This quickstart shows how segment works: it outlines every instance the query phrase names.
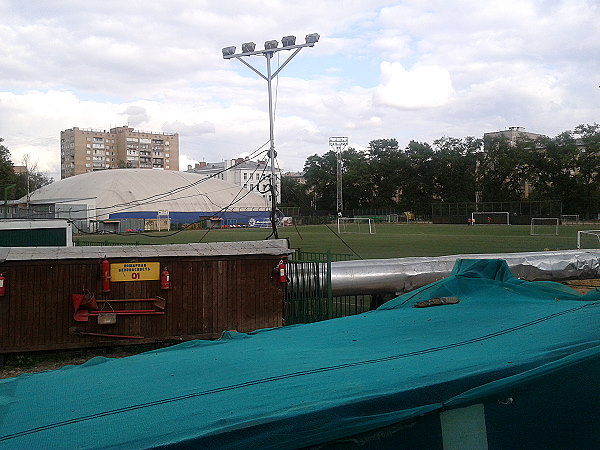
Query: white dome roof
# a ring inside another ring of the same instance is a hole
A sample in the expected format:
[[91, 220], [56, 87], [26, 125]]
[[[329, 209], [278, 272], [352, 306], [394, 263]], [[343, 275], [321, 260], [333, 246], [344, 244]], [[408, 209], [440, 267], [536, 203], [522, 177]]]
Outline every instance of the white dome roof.
[[249, 192], [237, 185], [214, 178], [192, 173], [176, 171], [143, 169], [113, 169], [83, 174], [56, 181], [33, 192], [30, 197], [31, 201], [48, 201], [55, 202], [67, 200], [71, 203], [94, 203], [99, 218], [106, 218], [109, 214], [121, 212], [157, 211], [162, 210], [174, 212], [219, 211], [225, 209], [231, 211], [267, 209], [265, 198], [255, 192]]

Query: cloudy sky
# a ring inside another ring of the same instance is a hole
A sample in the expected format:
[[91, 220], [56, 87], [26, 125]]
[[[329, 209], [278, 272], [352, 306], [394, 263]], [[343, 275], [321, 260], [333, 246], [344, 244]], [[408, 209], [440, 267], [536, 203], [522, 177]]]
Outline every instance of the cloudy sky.
[[[154, 0], [0, 0], [0, 134], [17, 165], [27, 153], [41, 170], [58, 179], [60, 171], [59, 131], [72, 127], [104, 129], [127, 124], [139, 130], [180, 133], [181, 168], [198, 161], [213, 162], [248, 154], [268, 141], [267, 83], [237, 60], [223, 60], [221, 48], [253, 40], [260, 49], [265, 41], [295, 34], [302, 43], [306, 34], [316, 32], [322, 37], [313, 48], [304, 48], [283, 70], [274, 84], [276, 99], [275, 142], [282, 170], [301, 170], [307, 156], [327, 152], [329, 136], [347, 136], [351, 147], [365, 148], [372, 139], [396, 138], [403, 148], [411, 139], [429, 142], [443, 136], [466, 137], [516, 126], [552, 136], [583, 123], [600, 122], [600, 8], [597, 0], [336, 0], [281, 1], [277, 0]], [[246, 60], [265, 72], [265, 58], [257, 56]], [[273, 59], [274, 68], [283, 63], [289, 52], [281, 51]]]

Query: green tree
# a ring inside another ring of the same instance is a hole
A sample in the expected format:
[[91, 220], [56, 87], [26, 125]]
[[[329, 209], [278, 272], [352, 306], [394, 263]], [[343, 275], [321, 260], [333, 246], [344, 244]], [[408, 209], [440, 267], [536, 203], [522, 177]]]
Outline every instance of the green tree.
[[474, 137], [467, 137], [463, 139], [443, 137], [434, 142], [434, 153], [432, 159], [432, 167], [434, 178], [434, 195], [437, 201], [458, 202], [471, 201], [475, 200], [476, 184], [476, 173], [482, 145], [482, 140]]
[[283, 176], [281, 180], [281, 206], [297, 206], [303, 208], [310, 208], [310, 197], [307, 191], [305, 184], [300, 183], [297, 179], [287, 176]]
[[313, 197], [313, 205], [315, 209], [328, 210], [335, 210], [336, 206], [336, 198], [337, 194], [336, 187], [337, 159], [335, 151], [329, 151], [322, 156], [316, 155], [309, 156], [306, 161], [304, 167], [304, 171], [307, 188]]
[[592, 217], [600, 210], [600, 180], [598, 172], [600, 165], [600, 128], [598, 124], [577, 126], [574, 131], [566, 131], [553, 138], [548, 138], [536, 141], [537, 147], [535, 152], [530, 153], [530, 171], [528, 179], [532, 187], [530, 199], [535, 200], [557, 199], [562, 201], [564, 214], [578, 214], [583, 216]]
[[[304, 176], [306, 181], [307, 191], [312, 198], [315, 209], [328, 210], [335, 210], [337, 206], [337, 152], [329, 151], [322, 156], [313, 155], [308, 158], [304, 167]], [[344, 209], [350, 209], [364, 207], [369, 207], [372, 197], [372, 188], [369, 175], [368, 162], [363, 152], [350, 148], [343, 151], [341, 155], [342, 169], [342, 192]]]
[[400, 150], [396, 139], [378, 139], [370, 142], [368, 148], [369, 162], [370, 166], [372, 199], [370, 207], [375, 208], [396, 208], [400, 193], [401, 185], [401, 181], [406, 173], [408, 162], [404, 153]]
[[434, 152], [431, 146], [427, 143], [422, 143], [410, 140], [405, 152], [407, 160], [407, 165], [401, 172], [401, 198], [400, 205], [401, 209], [412, 212], [418, 215], [425, 215], [430, 213], [431, 209], [431, 203], [434, 198], [434, 177], [433, 164]]
[[[7, 147], [3, 146], [4, 139], [0, 138], [0, 185], [5, 186], [16, 183], [15, 173], [12, 162], [10, 158], [10, 152]], [[4, 195], [3, 191], [1, 195]]]
[[373, 188], [372, 188], [369, 162], [366, 156], [363, 152], [351, 148], [342, 152], [342, 168], [343, 178], [342, 182], [343, 188], [343, 201], [345, 209], [349, 209], [370, 208], [373, 198]]
[[538, 149], [530, 154], [528, 179], [531, 186], [530, 200], [561, 199], [565, 208], [565, 213], [577, 214], [580, 201], [577, 194], [579, 190], [575, 173], [579, 151], [571, 131], [566, 131], [554, 138], [545, 138], [537, 141]]
[[484, 152], [477, 173], [478, 188], [483, 192], [483, 201], [514, 201], [523, 199], [524, 184], [529, 181], [531, 170], [530, 164], [536, 148], [536, 141], [524, 137], [512, 141], [505, 137], [485, 137], [484, 142]]
[[574, 176], [580, 189], [579, 194], [582, 205], [582, 211], [588, 218], [600, 211], [600, 125], [595, 123], [591, 125], [578, 125], [573, 132], [578, 150], [577, 165], [574, 172]]

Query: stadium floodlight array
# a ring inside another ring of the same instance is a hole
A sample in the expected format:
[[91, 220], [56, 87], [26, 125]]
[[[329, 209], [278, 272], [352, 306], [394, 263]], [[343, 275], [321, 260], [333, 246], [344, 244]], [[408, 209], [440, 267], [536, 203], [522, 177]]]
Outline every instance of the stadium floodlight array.
[[337, 228], [338, 234], [345, 233], [352, 233], [375, 234], [375, 229], [373, 218], [357, 217], [351, 218], [337, 217]]
[[577, 225], [581, 222], [580, 221], [579, 215], [561, 215], [561, 224], [564, 225]]
[[489, 224], [500, 225], [510, 225], [510, 216], [509, 212], [471, 212], [471, 223], [478, 225], [488, 224], [488, 216], [490, 219]]
[[[582, 236], [586, 236], [587, 235], [595, 237], [594, 242], [597, 246], [592, 248], [599, 248], [600, 246], [600, 230], [579, 230], [577, 236], [577, 248], [580, 249], [582, 248]], [[587, 246], [583, 248], [589, 248]]]
[[559, 218], [532, 218], [531, 220], [530, 235], [534, 236], [539, 235], [559, 235]]

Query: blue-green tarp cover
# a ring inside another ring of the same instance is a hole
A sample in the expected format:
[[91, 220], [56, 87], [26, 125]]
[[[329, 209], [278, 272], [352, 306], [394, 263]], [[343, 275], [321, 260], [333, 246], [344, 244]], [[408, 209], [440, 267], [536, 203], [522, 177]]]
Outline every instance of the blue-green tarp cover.
[[[226, 332], [218, 341], [194, 341], [121, 359], [95, 358], [82, 365], [0, 380], [0, 448], [139, 448], [175, 445], [203, 448], [283, 448], [307, 446], [369, 431], [437, 410], [463, 405], [565, 366], [600, 356], [600, 293], [596, 290], [584, 295], [555, 282], [527, 282], [514, 278], [503, 260], [458, 260], [450, 277], [401, 296], [368, 313], [323, 322], [242, 333]], [[432, 298], [458, 296], [460, 303], [415, 309], [414, 303]]]

